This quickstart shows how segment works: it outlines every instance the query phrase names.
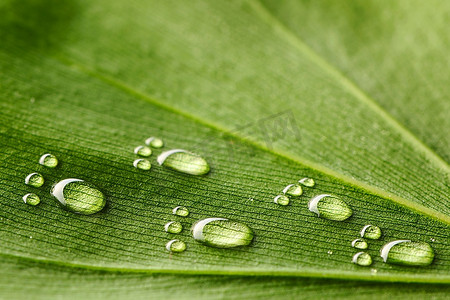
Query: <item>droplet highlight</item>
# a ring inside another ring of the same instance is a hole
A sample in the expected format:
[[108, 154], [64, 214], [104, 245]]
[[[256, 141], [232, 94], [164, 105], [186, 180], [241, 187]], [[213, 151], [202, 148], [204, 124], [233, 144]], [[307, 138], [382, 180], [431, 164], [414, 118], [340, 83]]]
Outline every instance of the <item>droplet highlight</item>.
[[315, 182], [314, 179], [310, 178], [302, 178], [304, 179], [300, 179], [298, 182], [303, 185], [307, 187], [313, 187], [315, 186]]
[[25, 179], [25, 184], [35, 187], [41, 187], [44, 183], [44, 179], [42, 175], [38, 173], [30, 173]]
[[352, 215], [353, 211], [345, 202], [338, 198], [334, 196], [326, 194], [322, 194], [315, 197], [311, 199], [308, 206], [310, 211], [316, 213], [319, 217], [331, 220], [338, 221], [343, 221], [347, 219]]
[[210, 167], [206, 160], [200, 156], [182, 149], [175, 149], [168, 151], [164, 152], [158, 156], [157, 160], [160, 165], [167, 167], [180, 172], [192, 175], [202, 175], [206, 174], [210, 171]]
[[368, 253], [364, 252], [358, 252], [353, 256], [352, 261], [354, 263], [361, 266], [370, 266], [372, 263], [372, 259], [370, 255]]
[[106, 198], [102, 192], [92, 185], [80, 179], [69, 178], [71, 179], [64, 179], [53, 186], [51, 193], [66, 209], [72, 212], [85, 215], [90, 215], [98, 212], [102, 210], [106, 203]]
[[138, 169], [143, 170], [150, 170], [151, 168], [151, 164], [148, 160], [144, 159], [137, 159], [133, 162], [133, 166]]
[[283, 194], [286, 194], [292, 196], [298, 196], [302, 195], [303, 191], [301, 186], [298, 184], [291, 184], [287, 186], [283, 189]]
[[368, 246], [367, 242], [362, 239], [358, 239], [360, 238], [353, 240], [351, 244], [352, 246], [353, 247], [359, 249], [367, 249], [368, 247]]
[[384, 262], [391, 264], [403, 265], [412, 266], [428, 266], [433, 262], [434, 258], [434, 250], [428, 243], [424, 242], [413, 242], [410, 240], [397, 240], [388, 243], [383, 246], [380, 251], [380, 255], [383, 259]]
[[181, 223], [176, 221], [173, 221], [166, 223], [164, 227], [165, 231], [169, 233], [180, 233], [182, 231], [183, 227]]
[[38, 205], [40, 203], [40, 199], [39, 196], [33, 193], [29, 193], [25, 195], [24, 194], [23, 198], [22, 198], [25, 203], [33, 206]]
[[274, 198], [274, 202], [277, 204], [285, 206], [289, 204], [290, 203], [290, 199], [285, 195], [279, 195]]
[[188, 208], [187, 208], [183, 206], [178, 206], [176, 207], [172, 210], [173, 214], [178, 216], [185, 217], [189, 215], [189, 211]]
[[176, 239], [169, 241], [166, 245], [166, 249], [170, 252], [182, 252], [186, 250], [186, 245], [184, 242], [177, 239]]
[[144, 157], [148, 157], [152, 154], [152, 150], [149, 147], [145, 146], [138, 146], [134, 149], [134, 153], [137, 155]]
[[378, 226], [370, 225], [365, 225], [361, 230], [360, 234], [361, 236], [361, 237], [375, 240], [380, 238], [382, 233], [380, 228]]
[[150, 146], [154, 148], [162, 148], [164, 145], [164, 143], [162, 139], [155, 137], [149, 137], [149, 138], [145, 140], [145, 144]]
[[192, 228], [192, 232], [194, 239], [205, 244], [206, 245], [219, 248], [231, 248], [241, 246], [247, 246], [252, 242], [254, 235], [253, 231], [245, 224], [233, 221], [223, 218], [208, 218], [196, 222]]
[[48, 153], [43, 155], [42, 155], [39, 160], [39, 163], [44, 166], [50, 168], [55, 168], [58, 164], [58, 160], [56, 156], [52, 154]]

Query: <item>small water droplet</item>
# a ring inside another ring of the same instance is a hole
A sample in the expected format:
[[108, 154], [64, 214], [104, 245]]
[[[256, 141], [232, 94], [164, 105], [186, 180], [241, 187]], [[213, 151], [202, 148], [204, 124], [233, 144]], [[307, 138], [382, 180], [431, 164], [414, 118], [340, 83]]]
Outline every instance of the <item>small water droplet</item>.
[[428, 243], [424, 242], [413, 242], [410, 240], [398, 240], [387, 243], [383, 246], [380, 251], [380, 255], [386, 263], [403, 265], [418, 266], [425, 266], [429, 265], [433, 262], [434, 258], [434, 250]]
[[106, 203], [106, 198], [102, 192], [92, 185], [80, 179], [71, 178], [62, 180], [53, 186], [51, 193], [67, 210], [77, 213], [87, 215], [93, 214], [103, 209]]
[[436, 241], [435, 238], [430, 238], [431, 243], [432, 242], [435, 242]]
[[289, 204], [290, 200], [286, 195], [279, 195], [274, 198], [274, 202], [277, 204], [285, 206]]
[[33, 96], [31, 99], [30, 97], [30, 102], [33, 103], [35, 103], [35, 99]]
[[145, 144], [150, 146], [154, 148], [160, 148], [164, 146], [164, 143], [162, 139], [155, 137], [149, 137], [149, 138], [145, 140]]
[[301, 186], [298, 184], [289, 184], [291, 185], [287, 185], [283, 190], [283, 194], [286, 194], [292, 196], [298, 196], [302, 195], [303, 191]]
[[230, 248], [240, 246], [246, 246], [250, 244], [254, 236], [253, 231], [245, 224], [233, 221], [223, 218], [208, 218], [196, 222], [192, 228], [192, 232], [194, 239], [203, 243], [209, 246], [220, 248]]
[[377, 269], [371, 269], [371, 273], [374, 275], [376, 275], [378, 271]]
[[180, 233], [182, 231], [183, 227], [181, 223], [180, 222], [172, 221], [167, 223], [166, 222], [164, 229], [165, 227], [165, 231], [169, 233]]
[[326, 194], [322, 194], [315, 197], [310, 200], [309, 205], [309, 211], [316, 213], [320, 217], [331, 220], [339, 221], [343, 221], [349, 218], [353, 214], [352, 210], [345, 202], [338, 198], [334, 196]]
[[314, 179], [310, 178], [302, 178], [304, 179], [300, 179], [298, 182], [303, 185], [307, 187], [313, 187], [315, 186], [315, 182]]
[[42, 175], [38, 173], [30, 173], [25, 179], [25, 184], [35, 187], [41, 187], [44, 183], [44, 179]]
[[186, 250], [186, 245], [184, 242], [177, 239], [176, 239], [169, 241], [166, 245], [166, 249], [171, 252], [182, 252]]
[[134, 149], [134, 153], [137, 155], [144, 157], [148, 157], [152, 154], [152, 150], [149, 147], [145, 146], [138, 146]]
[[22, 199], [27, 204], [32, 205], [34, 206], [39, 204], [40, 203], [40, 199], [39, 196], [33, 193], [29, 193], [25, 195], [24, 195]]
[[202, 175], [207, 174], [210, 170], [209, 164], [203, 158], [196, 154], [180, 149], [176, 149], [164, 152], [158, 156], [157, 160], [159, 164], [180, 172], [193, 175]]
[[182, 206], [178, 206], [174, 208], [172, 212], [173, 212], [173, 214], [178, 216], [185, 217], [189, 215], [189, 211], [186, 207]]
[[362, 239], [358, 239], [360, 238], [353, 240], [352, 243], [352, 247], [359, 249], [367, 249], [368, 247], [368, 246], [367, 242]]
[[370, 255], [368, 253], [364, 252], [358, 252], [353, 256], [352, 261], [354, 263], [361, 266], [368, 266], [372, 264], [372, 259]]
[[137, 159], [133, 162], [133, 166], [138, 169], [145, 170], [150, 170], [151, 168], [151, 164], [148, 160], [144, 159]]
[[330, 255], [334, 254], [333, 253], [333, 251], [329, 250], [326, 252]]
[[53, 168], [57, 166], [58, 164], [58, 160], [55, 155], [48, 153], [43, 155], [42, 155], [39, 160], [39, 163], [44, 166], [46, 167]]
[[375, 240], [380, 238], [381, 236], [381, 230], [378, 226], [370, 225], [366, 225], [361, 229], [360, 236], [364, 238], [373, 239]]

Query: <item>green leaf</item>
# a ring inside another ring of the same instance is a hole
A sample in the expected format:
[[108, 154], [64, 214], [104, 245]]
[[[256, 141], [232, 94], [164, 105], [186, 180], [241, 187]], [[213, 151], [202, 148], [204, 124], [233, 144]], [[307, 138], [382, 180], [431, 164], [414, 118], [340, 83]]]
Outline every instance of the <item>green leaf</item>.
[[[447, 3], [359, 1], [344, 4], [303, 1], [110, 1], [0, 0], [0, 108], [1, 120], [0, 213], [1, 297], [46, 299], [55, 297], [122, 298], [132, 295], [137, 298], [204, 298], [362, 297], [419, 296], [445, 298], [450, 280], [449, 226], [450, 222], [448, 147], [449, 110], [446, 59], [447, 39], [446, 16], [450, 11]], [[188, 229], [195, 221], [210, 217], [223, 217], [247, 224], [256, 234], [251, 246], [232, 249], [212, 248], [194, 241]], [[104, 211], [90, 216], [78, 215], [62, 209], [49, 194], [52, 185], [64, 178], [81, 178], [98, 187], [108, 198]], [[419, 268], [384, 264], [378, 252], [383, 244], [397, 238], [431, 243], [436, 255], [433, 265]], [[157, 165], [156, 157], [162, 150], [183, 148], [203, 156], [212, 168], [207, 176], [189, 176]], [[319, 218], [308, 210], [308, 199], [323, 192], [341, 197], [353, 210], [353, 216], [342, 223]], [[378, 225], [383, 231], [382, 239], [368, 242], [374, 264], [369, 268], [350, 263], [355, 250], [350, 244], [365, 224]], [[165, 148], [153, 150], [151, 171], [134, 169], [134, 149], [150, 136], [163, 137]], [[317, 183], [285, 207], [272, 202], [285, 186], [304, 177], [312, 177]], [[24, 185], [24, 179], [30, 172], [40, 172], [46, 180], [41, 189]], [[168, 254], [164, 244], [175, 237], [187, 243], [186, 252]], [[60, 163], [54, 170], [39, 165], [39, 157], [47, 152], [56, 155]], [[179, 220], [185, 229], [176, 235], [163, 232], [165, 222]], [[21, 197], [32, 191], [42, 199], [37, 207], [24, 204]], [[180, 204], [189, 208], [190, 214], [185, 218], [173, 216], [172, 209]]]

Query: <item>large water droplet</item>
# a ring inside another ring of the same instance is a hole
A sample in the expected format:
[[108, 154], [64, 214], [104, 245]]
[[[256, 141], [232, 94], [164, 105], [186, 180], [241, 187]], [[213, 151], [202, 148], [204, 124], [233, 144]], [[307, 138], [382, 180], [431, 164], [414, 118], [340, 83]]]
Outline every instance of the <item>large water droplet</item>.
[[287, 196], [283, 195], [279, 195], [274, 198], [274, 202], [277, 204], [285, 206], [289, 204], [290, 200]]
[[370, 255], [368, 253], [364, 252], [361, 252], [357, 253], [353, 256], [352, 261], [354, 263], [361, 266], [368, 266], [372, 264], [372, 259]]
[[417, 266], [425, 266], [429, 265], [433, 262], [434, 256], [434, 252], [432, 248], [428, 243], [424, 242], [413, 242], [410, 240], [397, 240], [388, 243], [383, 246], [380, 251], [380, 254], [383, 259], [383, 261], [392, 264], [404, 265]]
[[209, 165], [206, 160], [196, 154], [180, 149], [175, 149], [168, 151], [164, 152], [158, 156], [157, 160], [159, 164], [170, 168], [183, 173], [194, 175], [200, 175], [207, 174], [210, 169]]
[[313, 187], [315, 186], [315, 182], [314, 179], [310, 178], [304, 178], [298, 181], [298, 182], [303, 185], [307, 187]]
[[360, 238], [353, 240], [352, 243], [352, 247], [359, 249], [367, 249], [368, 247], [368, 246], [367, 242], [362, 239], [358, 239]]
[[143, 157], [147, 157], [151, 155], [152, 154], [152, 150], [149, 147], [145, 146], [137, 146], [134, 150], [134, 152], [135, 154]]
[[309, 205], [309, 211], [316, 213], [320, 217], [331, 220], [339, 221], [343, 221], [349, 218], [353, 214], [352, 210], [345, 202], [338, 198], [334, 196], [326, 194], [322, 194], [315, 197], [310, 200]]
[[289, 184], [291, 185], [287, 185], [283, 190], [283, 193], [292, 196], [298, 196], [302, 195], [303, 191], [301, 186], [298, 184]]
[[33, 193], [29, 193], [25, 195], [24, 195], [22, 199], [27, 204], [32, 205], [34, 206], [39, 204], [40, 203], [40, 199], [39, 196]]
[[53, 168], [57, 166], [58, 164], [58, 160], [55, 155], [47, 153], [47, 154], [42, 155], [39, 160], [39, 163], [44, 166], [46, 167]]
[[375, 240], [380, 238], [381, 236], [381, 230], [378, 226], [370, 225], [365, 225], [361, 230], [360, 234], [361, 236], [362, 237]]
[[106, 203], [106, 198], [103, 193], [93, 186], [80, 179], [75, 179], [72, 178], [68, 179], [64, 179], [53, 186], [51, 193], [64, 207], [70, 211], [81, 214], [88, 215], [96, 213], [103, 209]]
[[145, 144], [150, 146], [154, 148], [160, 148], [164, 146], [164, 143], [162, 139], [154, 137], [149, 137], [149, 138], [145, 140]]
[[171, 252], [182, 252], [186, 250], [186, 245], [184, 242], [177, 239], [176, 239], [169, 241], [166, 245], [166, 249]]
[[189, 211], [186, 207], [182, 206], [178, 206], [176, 207], [172, 210], [173, 214], [178, 216], [185, 217], [189, 215]]
[[165, 231], [169, 233], [179, 233], [181, 232], [183, 228], [181, 223], [180, 222], [172, 221], [167, 223], [166, 222], [164, 229], [165, 227]]
[[151, 164], [148, 160], [144, 159], [137, 159], [133, 162], [133, 166], [138, 169], [145, 170], [150, 170], [151, 168]]
[[44, 179], [42, 175], [38, 173], [30, 173], [25, 179], [25, 184], [35, 187], [41, 187], [44, 183]]
[[192, 232], [194, 239], [212, 247], [223, 248], [229, 248], [249, 245], [253, 239], [254, 235], [252, 230], [245, 224], [233, 221], [223, 218], [209, 218], [195, 222], [192, 228]]

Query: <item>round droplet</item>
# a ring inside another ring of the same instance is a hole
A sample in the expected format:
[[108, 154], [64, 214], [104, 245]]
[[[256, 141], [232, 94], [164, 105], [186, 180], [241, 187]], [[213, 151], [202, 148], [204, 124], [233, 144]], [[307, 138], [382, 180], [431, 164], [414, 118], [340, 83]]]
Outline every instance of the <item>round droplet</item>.
[[44, 179], [42, 175], [38, 173], [30, 173], [25, 179], [25, 184], [35, 187], [41, 187], [44, 183]]
[[57, 166], [58, 164], [58, 160], [55, 155], [53, 155], [48, 153], [43, 155], [42, 155], [39, 160], [39, 163], [44, 166], [46, 167], [53, 168]]
[[370, 266], [372, 263], [372, 259], [370, 255], [368, 253], [364, 252], [358, 252], [353, 256], [352, 261], [354, 263], [361, 266]]
[[392, 264], [415, 266], [425, 266], [429, 265], [433, 262], [434, 258], [434, 250], [428, 243], [424, 242], [413, 242], [410, 240], [398, 240], [387, 243], [380, 249], [380, 254], [384, 262]]
[[186, 250], [186, 245], [184, 242], [177, 239], [176, 239], [169, 241], [166, 245], [166, 249], [171, 252], [182, 252]]
[[149, 137], [149, 138], [145, 140], [145, 144], [150, 146], [154, 148], [160, 148], [164, 146], [164, 143], [162, 139], [155, 137]]
[[34, 206], [39, 204], [40, 203], [40, 199], [39, 196], [33, 193], [29, 193], [25, 195], [24, 195], [22, 199], [27, 204], [32, 205]]
[[207, 174], [210, 170], [209, 164], [203, 158], [196, 154], [180, 149], [176, 149], [164, 152], [158, 156], [157, 160], [159, 164], [180, 172], [193, 175], [202, 175]]
[[148, 160], [144, 159], [137, 159], [133, 162], [133, 166], [138, 169], [145, 170], [150, 170], [151, 168], [151, 164]]
[[209, 246], [220, 248], [230, 248], [240, 246], [246, 246], [250, 244], [254, 236], [253, 231], [245, 224], [233, 221], [223, 218], [208, 218], [196, 222], [192, 228], [192, 232], [194, 239]]
[[286, 194], [292, 196], [298, 196], [302, 195], [303, 191], [301, 186], [298, 184], [291, 184], [287, 186], [283, 189], [283, 194]]
[[149, 147], [145, 146], [138, 146], [134, 149], [134, 153], [137, 155], [144, 157], [148, 157], [152, 154], [152, 150]]
[[189, 211], [186, 207], [182, 206], [178, 206], [176, 207], [172, 210], [173, 214], [178, 216], [185, 217], [189, 215]]
[[361, 229], [360, 236], [364, 238], [373, 239], [375, 240], [380, 238], [381, 236], [381, 230], [378, 226], [370, 225], [366, 225]]
[[338, 198], [334, 196], [326, 194], [322, 194], [315, 197], [310, 200], [309, 205], [309, 211], [316, 213], [319, 217], [331, 220], [339, 221], [343, 221], [349, 218], [353, 214], [352, 210], [345, 202]]
[[352, 247], [359, 249], [367, 249], [368, 247], [368, 246], [367, 242], [362, 239], [358, 239], [360, 238], [353, 240], [352, 243]]
[[290, 200], [286, 195], [279, 195], [274, 198], [274, 202], [277, 204], [285, 206], [289, 204]]
[[183, 228], [181, 223], [180, 222], [172, 221], [167, 223], [166, 222], [164, 229], [165, 227], [165, 231], [169, 233], [179, 233], [181, 232]]
[[303, 185], [307, 187], [313, 187], [315, 186], [315, 182], [314, 179], [310, 178], [304, 178], [298, 181], [298, 182]]
[[64, 179], [53, 186], [51, 193], [67, 210], [77, 213], [87, 215], [93, 214], [103, 209], [106, 203], [106, 198], [103, 193], [93, 186], [80, 179], [72, 179]]

